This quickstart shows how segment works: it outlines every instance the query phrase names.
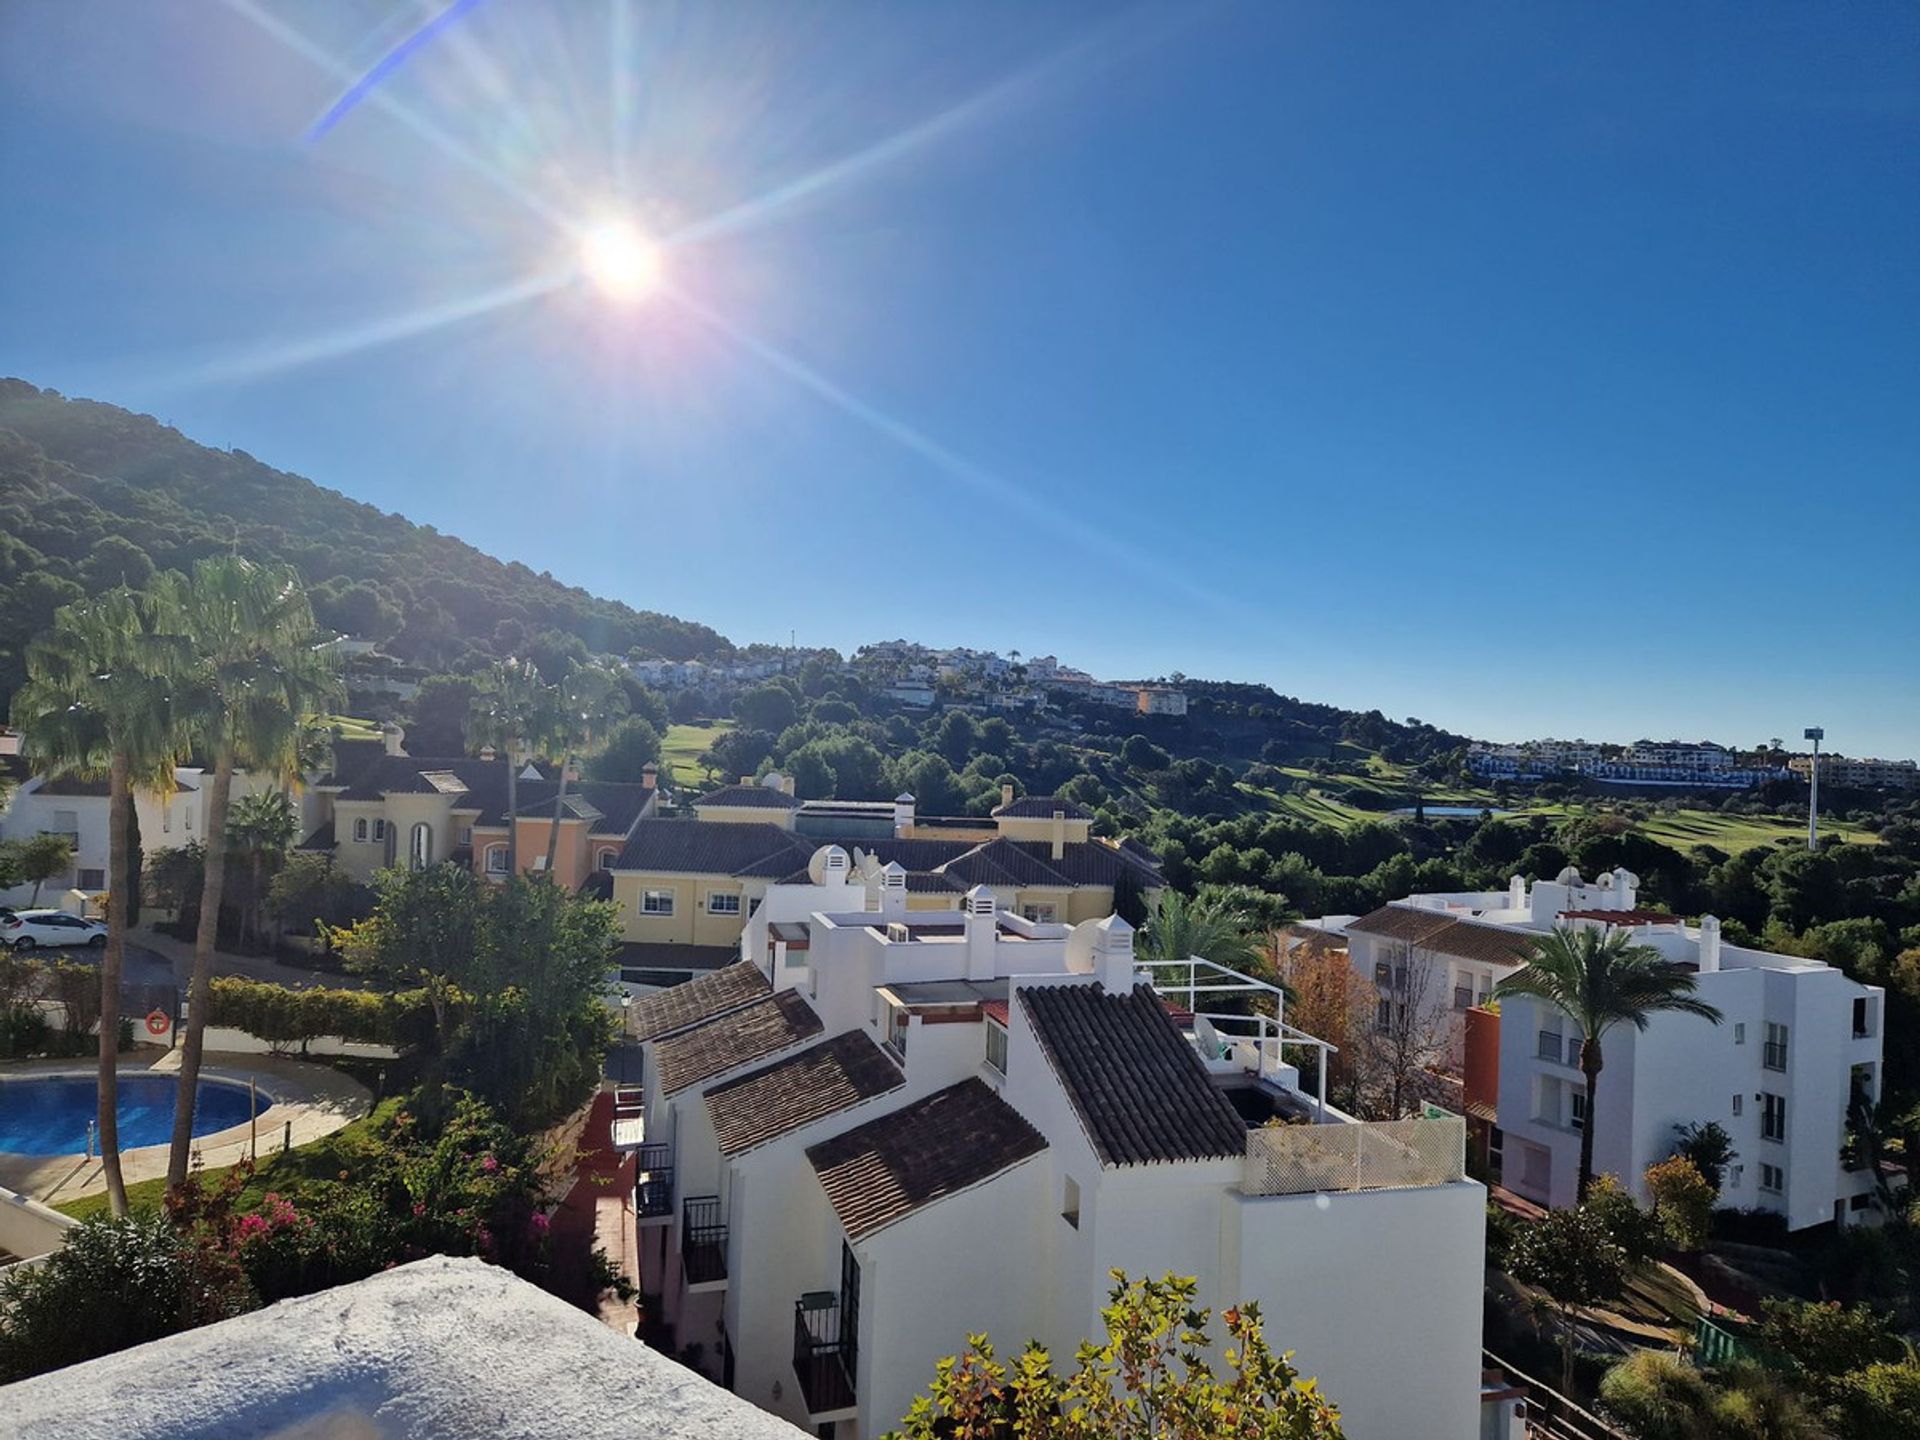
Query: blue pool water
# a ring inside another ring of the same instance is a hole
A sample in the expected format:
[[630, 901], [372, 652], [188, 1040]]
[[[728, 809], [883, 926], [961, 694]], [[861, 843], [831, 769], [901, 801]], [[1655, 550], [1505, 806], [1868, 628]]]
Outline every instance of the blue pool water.
[[[31, 1155], [79, 1154], [86, 1149], [88, 1124], [97, 1114], [96, 1085], [94, 1077], [76, 1075], [0, 1080], [0, 1151]], [[118, 1083], [119, 1142], [122, 1150], [170, 1142], [175, 1108], [176, 1082], [172, 1076], [122, 1075]], [[203, 1080], [198, 1085], [193, 1134], [204, 1135], [244, 1123], [249, 1119], [249, 1091], [235, 1084]], [[264, 1091], [258, 1095], [258, 1111], [264, 1111], [273, 1101]]]

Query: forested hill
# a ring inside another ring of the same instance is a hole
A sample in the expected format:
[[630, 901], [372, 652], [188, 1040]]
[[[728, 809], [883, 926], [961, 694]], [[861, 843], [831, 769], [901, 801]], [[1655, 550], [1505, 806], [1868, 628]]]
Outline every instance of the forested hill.
[[0, 379], [0, 697], [19, 683], [19, 650], [60, 605], [90, 592], [237, 546], [242, 554], [294, 564], [309, 581], [321, 621], [344, 631], [381, 637], [393, 654], [435, 669], [457, 668], [466, 657], [524, 651], [550, 632], [576, 637], [595, 652], [642, 652], [676, 658], [727, 653], [730, 642], [707, 626], [601, 599], [516, 563], [505, 564], [473, 546], [262, 463], [244, 452], [203, 447], [152, 418], [106, 404], [67, 398], [16, 379]]

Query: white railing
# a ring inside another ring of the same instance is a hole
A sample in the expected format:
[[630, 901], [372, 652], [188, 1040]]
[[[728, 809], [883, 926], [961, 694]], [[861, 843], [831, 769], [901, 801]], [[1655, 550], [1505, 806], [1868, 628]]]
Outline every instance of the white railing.
[[[1290, 1066], [1298, 1080], [1302, 1049], [1315, 1051], [1317, 1114], [1325, 1115], [1327, 1058], [1337, 1047], [1284, 1022], [1286, 993], [1273, 983], [1196, 956], [1181, 960], [1137, 960], [1138, 966], [1147, 971], [1154, 989], [1162, 998], [1179, 1004], [1196, 1016], [1195, 1042], [1209, 1062], [1227, 1062], [1267, 1080], [1279, 1080]], [[1251, 995], [1256, 1013], [1232, 1014], [1201, 1010], [1202, 998], [1223, 995]]]
[[1465, 1120], [1457, 1117], [1375, 1122], [1269, 1126], [1249, 1132], [1241, 1189], [1248, 1195], [1280, 1195], [1437, 1186], [1461, 1180], [1465, 1173]]

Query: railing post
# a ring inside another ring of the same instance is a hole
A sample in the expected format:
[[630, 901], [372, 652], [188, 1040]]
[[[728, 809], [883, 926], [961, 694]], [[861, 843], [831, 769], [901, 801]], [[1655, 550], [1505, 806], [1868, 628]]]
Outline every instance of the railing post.
[[1316, 1099], [1316, 1123], [1324, 1123], [1326, 1101], [1327, 1047], [1323, 1044], [1317, 1047], [1318, 1061], [1318, 1079]]

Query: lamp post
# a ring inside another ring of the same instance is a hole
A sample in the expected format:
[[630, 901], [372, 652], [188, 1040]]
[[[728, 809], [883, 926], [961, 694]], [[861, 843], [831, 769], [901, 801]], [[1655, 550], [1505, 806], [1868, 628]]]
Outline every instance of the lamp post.
[[1809, 773], [1810, 788], [1808, 832], [1808, 847], [1810, 851], [1817, 850], [1817, 822], [1819, 746], [1824, 737], [1824, 727], [1808, 727], [1803, 732], [1803, 737], [1812, 743], [1812, 755]]

